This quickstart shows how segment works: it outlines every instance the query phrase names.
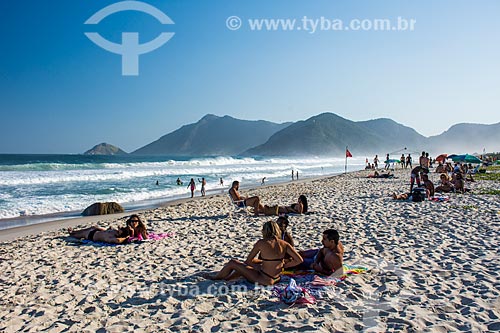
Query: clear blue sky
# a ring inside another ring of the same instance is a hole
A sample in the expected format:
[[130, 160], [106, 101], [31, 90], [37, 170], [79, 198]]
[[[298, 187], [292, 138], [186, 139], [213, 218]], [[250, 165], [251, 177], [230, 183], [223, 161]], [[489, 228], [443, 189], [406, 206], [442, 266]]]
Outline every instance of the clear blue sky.
[[[500, 19], [500, 2], [496, 0], [353, 1], [339, 0], [312, 1], [278, 0], [213, 0], [145, 1], [167, 14], [176, 24], [162, 26], [155, 18], [140, 12], [128, 11], [111, 15], [95, 26], [84, 25], [85, 21], [100, 9], [119, 1], [101, 0], [2, 0], [0, 4], [0, 104], [1, 116], [0, 153], [80, 153], [100, 142], [107, 142], [132, 151], [186, 124], [195, 122], [208, 113], [252, 120], [262, 119], [277, 122], [298, 121], [329, 110], [353, 121], [386, 117], [413, 128], [423, 135], [437, 135], [459, 122], [496, 123], [500, 121]], [[315, 19], [325, 18], [341, 20], [386, 18], [396, 20], [398, 16], [416, 20], [415, 31], [317, 31], [313, 34], [305, 31], [251, 31], [246, 20], [257, 18], [287, 18], [300, 20], [304, 16]], [[163, 32], [175, 32], [174, 37], [159, 49], [139, 57], [140, 76], [121, 76], [121, 56], [107, 52], [90, 41], [83, 32], [97, 32], [113, 42], [120, 42], [123, 31], [140, 33], [140, 43], [148, 42]], [[226, 28], [226, 19], [234, 14], [244, 22], [239, 30], [233, 31]]]

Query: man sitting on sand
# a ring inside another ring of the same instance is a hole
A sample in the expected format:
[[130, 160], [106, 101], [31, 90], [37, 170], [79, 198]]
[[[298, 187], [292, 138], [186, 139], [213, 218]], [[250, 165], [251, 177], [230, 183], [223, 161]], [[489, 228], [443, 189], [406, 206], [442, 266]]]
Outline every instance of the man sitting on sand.
[[232, 200], [238, 204], [240, 203], [245, 205], [246, 206], [250, 206], [254, 208], [254, 214], [257, 215], [264, 210], [264, 208], [260, 203], [260, 199], [258, 196], [246, 197], [241, 196], [238, 191], [239, 187], [239, 181], [233, 181], [232, 186], [229, 191], [230, 197], [231, 195]]
[[426, 189], [427, 198], [429, 199], [434, 196], [435, 190], [433, 182], [429, 179], [428, 174], [423, 174], [422, 177], [423, 182]]
[[293, 268], [302, 269], [312, 269], [319, 273], [326, 275], [331, 275], [335, 272], [343, 273], [343, 260], [344, 248], [339, 238], [340, 238], [338, 231], [333, 229], [328, 229], [323, 232], [322, 240], [323, 248], [319, 249], [313, 249], [299, 252], [304, 261], [299, 265]]

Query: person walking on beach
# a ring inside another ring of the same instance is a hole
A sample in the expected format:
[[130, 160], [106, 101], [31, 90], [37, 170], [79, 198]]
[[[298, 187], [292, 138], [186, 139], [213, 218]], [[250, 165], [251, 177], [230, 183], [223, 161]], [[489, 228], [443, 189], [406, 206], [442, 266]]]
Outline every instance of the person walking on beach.
[[294, 180], [294, 172], [293, 168], [291, 173], [292, 179], [293, 182]]
[[195, 197], [194, 196], [194, 192], [196, 188], [196, 186], [195, 182], [193, 178], [191, 178], [190, 182], [187, 187], [188, 188], [190, 188], [191, 194], [191, 198]]
[[202, 178], [201, 182], [198, 178], [198, 181], [202, 184], [201, 187], [201, 196], [205, 196], [205, 190], [206, 182], [205, 178]]
[[390, 158], [389, 159], [389, 154], [386, 154], [385, 169], [386, 170], [388, 170], [390, 166], [389, 160]]
[[411, 169], [412, 165], [412, 159], [411, 154], [408, 154], [407, 158], [406, 159], [406, 168], [410, 167]]
[[402, 154], [400, 159], [401, 167], [404, 168], [405, 168], [405, 158], [404, 154]]
[[220, 179], [220, 186], [224, 186], [223, 178], [221, 176]]
[[263, 177], [261, 181], [261, 185], [265, 185], [265, 183], [266, 177]]
[[379, 163], [378, 155], [375, 155], [375, 156], [373, 160], [374, 164], [373, 162], [375, 168], [377, 169], [378, 167], [378, 161]]
[[299, 180], [299, 173], [297, 169], [296, 174], [296, 180]]

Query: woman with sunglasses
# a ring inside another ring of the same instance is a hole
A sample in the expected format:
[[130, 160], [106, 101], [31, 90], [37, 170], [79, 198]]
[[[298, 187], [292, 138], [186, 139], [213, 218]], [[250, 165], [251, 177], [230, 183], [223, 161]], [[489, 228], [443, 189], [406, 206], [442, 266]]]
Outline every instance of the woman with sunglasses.
[[129, 217], [129, 218], [126, 223], [128, 229], [129, 227], [131, 234], [130, 238], [138, 238], [139, 240], [143, 240], [148, 239], [148, 235], [147, 230], [145, 225], [138, 215], [134, 214]]

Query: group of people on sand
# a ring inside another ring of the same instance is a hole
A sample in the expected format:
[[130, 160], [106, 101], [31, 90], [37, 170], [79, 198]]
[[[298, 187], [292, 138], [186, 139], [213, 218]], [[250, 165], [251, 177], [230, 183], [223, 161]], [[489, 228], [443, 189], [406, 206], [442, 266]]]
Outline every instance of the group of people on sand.
[[[344, 248], [337, 230], [331, 229], [325, 230], [322, 235], [322, 248], [299, 251], [295, 250], [295, 243], [292, 236], [288, 230], [290, 219], [286, 216], [279, 216], [277, 220], [265, 222], [262, 227], [262, 237], [255, 244], [244, 262], [234, 259], [230, 260], [219, 272], [212, 274], [204, 274], [206, 278], [214, 280], [232, 280], [242, 277], [249, 281], [265, 285], [272, 285], [279, 282], [284, 269], [314, 270], [314, 272], [326, 275], [331, 275], [337, 272], [343, 273], [343, 260]], [[98, 242], [117, 244], [124, 243], [133, 238], [148, 239], [148, 233], [145, 225], [138, 215], [134, 214], [129, 217], [125, 226], [117, 229], [106, 229], [96, 226], [79, 230], [68, 229], [69, 235], [73, 237]]]
[[260, 198], [257, 196], [246, 197], [241, 195], [239, 192], [240, 181], [233, 181], [231, 188], [229, 190], [229, 194], [234, 203], [240, 207], [252, 207], [255, 215], [265, 215], [296, 214], [303, 214], [308, 212], [308, 204], [307, 199], [305, 195], [300, 195], [296, 203], [292, 203], [291, 205], [285, 206], [273, 205], [275, 206], [262, 205]]
[[105, 229], [101, 227], [95, 226], [79, 230], [68, 229], [69, 235], [75, 238], [84, 239], [96, 242], [101, 242], [115, 244], [121, 244], [133, 239], [143, 240], [148, 239], [148, 234], [147, 229], [144, 223], [137, 214], [133, 214], [128, 219], [125, 226], [114, 230], [113, 228]]
[[[429, 168], [432, 167], [432, 161], [429, 157], [429, 153], [423, 152], [419, 159], [419, 165], [411, 170], [410, 187], [410, 192], [408, 193], [399, 194], [393, 193], [392, 195], [394, 199], [401, 200], [411, 199], [416, 194], [414, 191], [414, 185], [417, 184], [416, 191], [420, 190], [425, 194], [425, 198], [429, 199], [435, 195], [435, 193], [448, 193], [453, 192], [462, 193], [470, 191], [470, 189], [465, 188], [465, 180], [474, 181], [470, 172], [472, 165], [461, 164], [457, 162], [455, 163], [455, 167], [451, 168], [451, 163], [444, 164], [440, 161], [435, 171], [441, 173], [439, 178], [440, 183], [436, 188], [429, 177]], [[467, 179], [467, 175], [469, 175], [470, 179]]]
[[[405, 168], [412, 167], [412, 159], [411, 154], [407, 154], [406, 158], [404, 154], [402, 154], [399, 161], [401, 168]], [[371, 165], [369, 162], [367, 157], [365, 163], [366, 163], [365, 170], [371, 170], [378, 169], [378, 165], [380, 161], [377, 154], [375, 156]], [[390, 155], [389, 152], [386, 156], [385, 164], [384, 169], [389, 170], [391, 165]], [[397, 162], [397, 159], [393, 161]]]
[[280, 281], [284, 269], [298, 269], [313, 270], [318, 273], [328, 275], [338, 272], [343, 272], [343, 260], [344, 248], [340, 240], [339, 233], [333, 229], [325, 230], [322, 235], [322, 248], [303, 251], [296, 251], [293, 240], [287, 229], [289, 224], [288, 218], [283, 216], [276, 221], [269, 221], [264, 223], [262, 229], [262, 238], [257, 241], [244, 261], [233, 259], [226, 263], [220, 271], [212, 274], [205, 274], [204, 278], [215, 280], [232, 280], [243, 277], [249, 281], [265, 285], [272, 285]]

